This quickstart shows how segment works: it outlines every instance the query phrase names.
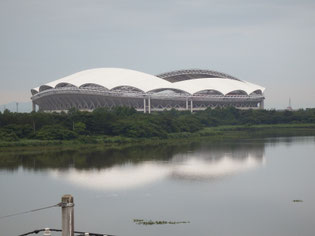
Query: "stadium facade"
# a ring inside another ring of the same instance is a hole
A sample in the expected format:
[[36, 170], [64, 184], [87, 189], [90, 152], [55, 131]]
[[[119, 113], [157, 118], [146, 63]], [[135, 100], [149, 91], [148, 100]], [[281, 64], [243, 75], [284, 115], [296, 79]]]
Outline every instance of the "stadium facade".
[[117, 106], [123, 106], [134, 107], [136, 110], [150, 113], [152, 111], [161, 111], [167, 109], [188, 110], [192, 112], [209, 108], [233, 106], [240, 109], [262, 109], [264, 106], [264, 92], [265, 88], [239, 79], [224, 73], [208, 70], [193, 69], [189, 70], [181, 70], [160, 74], [156, 76], [128, 69], [112, 68], [100, 68], [82, 71], [49, 83], [40, 86], [31, 90], [33, 106], [34, 111], [38, 105], [40, 111], [54, 112], [66, 111], [72, 108], [90, 111], [100, 107], [104, 107], [111, 108]]

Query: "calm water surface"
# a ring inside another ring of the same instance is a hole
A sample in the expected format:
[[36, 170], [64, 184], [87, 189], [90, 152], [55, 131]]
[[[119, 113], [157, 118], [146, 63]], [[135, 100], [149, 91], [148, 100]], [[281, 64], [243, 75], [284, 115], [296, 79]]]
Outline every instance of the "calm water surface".
[[[58, 203], [62, 195], [66, 193], [73, 194], [75, 201], [75, 230], [105, 233], [120, 235], [142, 236], [173, 235], [217, 235], [228, 236], [249, 235], [306, 236], [315, 235], [315, 137], [293, 137], [212, 144], [205, 142], [181, 146], [135, 147], [119, 150], [66, 152], [22, 155], [13, 154], [0, 156], [0, 216]], [[8, 236], [20, 234], [46, 227], [61, 228], [61, 211], [58, 207], [47, 210], [0, 220], [0, 235]], [[142, 226], [134, 224], [133, 219], [180, 221], [190, 221], [190, 224]], [[303, 203], [292, 203], [293, 199], [302, 199]]]

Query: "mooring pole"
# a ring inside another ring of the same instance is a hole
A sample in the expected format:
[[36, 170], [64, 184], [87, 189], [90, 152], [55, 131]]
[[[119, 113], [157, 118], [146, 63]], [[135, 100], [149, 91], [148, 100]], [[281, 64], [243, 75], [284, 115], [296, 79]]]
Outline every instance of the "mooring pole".
[[61, 202], [62, 212], [62, 236], [74, 236], [74, 203], [73, 198], [71, 195], [67, 194], [67, 195], [62, 196]]

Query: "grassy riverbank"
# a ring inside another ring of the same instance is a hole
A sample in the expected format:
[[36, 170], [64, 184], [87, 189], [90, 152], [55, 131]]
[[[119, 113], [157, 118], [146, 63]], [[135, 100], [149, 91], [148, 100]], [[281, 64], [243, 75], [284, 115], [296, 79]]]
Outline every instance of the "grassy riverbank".
[[76, 139], [68, 140], [48, 140], [26, 139], [21, 139], [17, 141], [0, 141], [0, 151], [9, 150], [13, 148], [38, 147], [49, 149], [53, 149], [56, 147], [64, 149], [85, 148], [89, 146], [114, 147], [120, 148], [120, 147], [139, 144], [144, 145], [158, 145], [166, 143], [178, 142], [182, 143], [200, 139], [206, 139], [213, 142], [225, 140], [260, 138], [274, 137], [295, 136], [308, 136], [315, 135], [315, 124], [275, 124], [271, 125], [232, 125], [213, 127], [207, 127], [193, 133], [187, 132], [171, 133], [162, 138], [157, 137], [147, 138], [134, 138], [119, 136], [93, 135], [79, 135]]
[[207, 139], [211, 141], [217, 141], [229, 139], [241, 139], [261, 137], [308, 135], [315, 135], [315, 109], [309, 109], [293, 111], [259, 110], [239, 110], [233, 107], [210, 109], [193, 113], [173, 110], [146, 114], [138, 112], [132, 108], [122, 107], [117, 107], [110, 110], [103, 108], [96, 109], [92, 112], [85, 112], [72, 109], [65, 113], [45, 113], [41, 112], [23, 113], [0, 112], [0, 149], [23, 147], [41, 147], [39, 148], [58, 147], [64, 149], [78, 148], [87, 146], [116, 147], [127, 145], [158, 145], [173, 142], [189, 142], [196, 139]]
[[[2, 143], [3, 147], [0, 147], [0, 169], [16, 170], [21, 166], [32, 169], [37, 170], [48, 168], [68, 168], [74, 166], [79, 169], [108, 167], [128, 162], [135, 163], [154, 160], [167, 161], [175, 155], [179, 153], [187, 153], [199, 147], [205, 148], [211, 150], [224, 150], [230, 152], [243, 148], [252, 150], [255, 152], [264, 149], [265, 138], [278, 137], [307, 136], [315, 136], [315, 124], [299, 124], [297, 125], [262, 125], [248, 126], [244, 125], [238, 126], [224, 126], [205, 128], [194, 134], [180, 133], [164, 139], [156, 138], [147, 139], [97, 136], [92, 138], [98, 141], [95, 143], [83, 143], [78, 140], [50, 141], [28, 140], [6, 143]], [[287, 138], [287, 142], [290, 142], [291, 138]]]

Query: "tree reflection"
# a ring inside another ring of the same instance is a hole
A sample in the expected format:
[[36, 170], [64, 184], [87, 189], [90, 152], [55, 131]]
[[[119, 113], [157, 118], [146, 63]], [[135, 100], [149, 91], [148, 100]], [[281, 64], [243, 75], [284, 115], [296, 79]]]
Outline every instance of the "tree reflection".
[[[153, 183], [166, 178], [170, 178], [180, 180], [214, 180], [245, 171], [256, 168], [264, 163], [264, 142], [259, 142], [240, 143], [236, 142], [230, 143], [211, 144], [207, 143], [192, 144], [181, 148], [171, 146], [147, 149], [142, 148], [127, 150], [117, 153], [115, 152], [111, 153], [110, 160], [117, 158], [115, 162], [106, 163], [101, 161], [97, 163], [103, 164], [103, 167], [93, 168], [81, 168], [71, 167], [66, 170], [57, 169], [50, 171], [51, 176], [58, 180], [66, 181], [72, 184], [78, 185], [84, 188], [89, 188], [101, 190], [118, 190], [138, 187]], [[96, 162], [91, 162], [93, 167]]]
[[58, 150], [46, 148], [41, 148], [41, 152], [37, 152], [38, 147], [22, 152], [0, 153], [0, 169], [12, 171], [16, 170], [20, 167], [30, 170], [38, 171], [46, 169], [53, 169], [66, 170], [70, 168], [81, 169], [102, 169], [124, 164], [129, 163], [140, 163], [144, 161], [177, 161], [177, 159], [184, 159], [190, 157], [190, 153], [194, 152], [196, 156], [207, 160], [218, 159], [227, 156], [232, 155], [233, 159], [242, 159], [247, 157], [250, 153], [252, 157], [262, 158], [263, 156], [265, 143], [262, 141], [245, 142], [215, 143], [210, 143], [206, 141], [200, 142], [175, 143], [159, 145], [148, 145], [144, 146], [138, 145], [129, 146], [122, 148], [105, 148], [98, 146], [91, 146], [90, 148], [66, 150]]

